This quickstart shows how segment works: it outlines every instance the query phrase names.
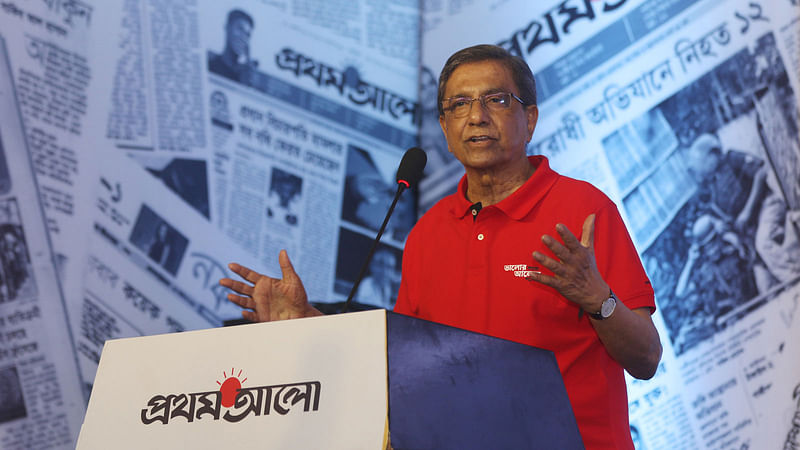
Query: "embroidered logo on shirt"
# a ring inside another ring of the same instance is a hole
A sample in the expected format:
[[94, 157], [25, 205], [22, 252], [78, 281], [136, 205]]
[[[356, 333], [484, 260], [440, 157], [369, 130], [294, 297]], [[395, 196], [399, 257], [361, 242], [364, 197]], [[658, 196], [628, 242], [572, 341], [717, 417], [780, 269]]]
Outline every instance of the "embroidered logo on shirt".
[[524, 278], [530, 277], [534, 273], [538, 274], [541, 273], [539, 266], [532, 266], [525, 264], [510, 264], [508, 265], [504, 265], [504, 271], [513, 273], [515, 277]]

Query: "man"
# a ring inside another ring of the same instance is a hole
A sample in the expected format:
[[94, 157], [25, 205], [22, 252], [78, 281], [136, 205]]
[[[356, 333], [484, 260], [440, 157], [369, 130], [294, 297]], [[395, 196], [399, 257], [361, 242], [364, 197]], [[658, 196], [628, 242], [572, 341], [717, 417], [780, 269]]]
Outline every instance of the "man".
[[[565, 178], [550, 170], [546, 157], [526, 157], [525, 147], [532, 137], [538, 116], [533, 75], [525, 62], [498, 47], [482, 45], [460, 50], [447, 61], [439, 80], [440, 124], [448, 143], [448, 148], [466, 169], [457, 193], [440, 201], [421, 218], [410, 234], [404, 251], [402, 280], [395, 311], [433, 321], [552, 350], [556, 356], [586, 448], [632, 448], [623, 368], [637, 378], [652, 378], [660, 359], [661, 345], [650, 315], [655, 308], [653, 291], [613, 202], [587, 183]], [[245, 309], [244, 318], [260, 321], [319, 315], [311, 306], [285, 252], [278, 256], [284, 278], [277, 280], [232, 263], [230, 268], [250, 283], [224, 279], [220, 283], [238, 292], [228, 298]], [[569, 229], [582, 229], [580, 241]], [[555, 229], [561, 241], [549, 235]]]
[[751, 252], [736, 233], [731, 230], [729, 224], [710, 214], [702, 214], [695, 221], [691, 229], [691, 242], [684, 265], [680, 273], [675, 289], [674, 295], [685, 315], [677, 338], [673, 341], [673, 346], [679, 354], [718, 331], [717, 319], [758, 294]]
[[752, 232], [754, 222], [758, 214], [758, 208], [767, 190], [766, 178], [767, 170], [763, 160], [755, 156], [741, 151], [729, 149], [723, 153], [721, 142], [716, 135], [705, 133], [696, 138], [686, 152], [686, 158], [689, 168], [689, 172], [696, 182], [699, 190], [698, 195], [705, 209], [726, 222], [739, 232]]
[[221, 55], [209, 51], [208, 60], [208, 70], [219, 75], [235, 81], [251, 85], [257, 63], [250, 58], [249, 44], [254, 26], [254, 22], [251, 16], [241, 10], [235, 9], [229, 12], [225, 28], [225, 46]]
[[169, 243], [167, 239], [169, 230], [167, 225], [162, 222], [156, 227], [156, 231], [150, 244], [148, 250], [148, 256], [159, 265], [164, 266], [168, 259], [170, 251]]
[[277, 219], [281, 219], [289, 225], [294, 226], [298, 225], [298, 218], [296, 212], [302, 190], [302, 179], [298, 176], [274, 167], [272, 172], [268, 197], [267, 216], [272, 217], [282, 215], [282, 217], [274, 217]]
[[[714, 134], [705, 133], [697, 137], [686, 151], [686, 158], [689, 173], [695, 180], [698, 190], [696, 197], [699, 201], [700, 213], [722, 220], [732, 232], [737, 233], [742, 245], [747, 246], [749, 263], [747, 271], [753, 274], [758, 291], [753, 296], [767, 291], [776, 283], [768, 268], [766, 262], [755, 257], [756, 243], [754, 238], [764, 226], [760, 222], [770, 218], [761, 212], [762, 205], [767, 203], [764, 199], [771, 195], [771, 190], [767, 182], [767, 167], [763, 159], [755, 155], [729, 148], [724, 151], [720, 139]], [[752, 298], [741, 292], [742, 298]]]

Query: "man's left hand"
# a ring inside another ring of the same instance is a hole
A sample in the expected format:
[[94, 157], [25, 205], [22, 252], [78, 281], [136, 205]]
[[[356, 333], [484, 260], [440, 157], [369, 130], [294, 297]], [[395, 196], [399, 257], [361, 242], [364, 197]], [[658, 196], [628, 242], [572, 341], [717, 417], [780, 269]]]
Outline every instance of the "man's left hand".
[[552, 272], [553, 276], [535, 273], [528, 278], [552, 287], [569, 300], [575, 303], [584, 310], [590, 312], [599, 311], [602, 303], [608, 297], [610, 290], [597, 269], [594, 252], [594, 232], [595, 214], [591, 214], [584, 221], [580, 242], [575, 236], [565, 225], [560, 223], [556, 225], [556, 230], [564, 244], [549, 235], [542, 235], [542, 241], [553, 253], [558, 259], [552, 258], [538, 251], [533, 251], [533, 258]]
[[[529, 278], [554, 288], [566, 298], [575, 303], [585, 312], [598, 312], [604, 300], [608, 297], [610, 290], [597, 269], [594, 251], [594, 234], [595, 214], [590, 214], [584, 222], [580, 241], [562, 224], [556, 225], [556, 229], [564, 244], [547, 235], [542, 236], [542, 242], [554, 253], [556, 260], [537, 251], [532, 256], [543, 266], [553, 272], [553, 276], [534, 274]], [[594, 320], [590, 321], [606, 349], [613, 358], [635, 378], [649, 379], [656, 373], [662, 350], [658, 333], [650, 317], [650, 309], [646, 307], [630, 310], [623, 302], [619, 302], [610, 320], [598, 321]]]

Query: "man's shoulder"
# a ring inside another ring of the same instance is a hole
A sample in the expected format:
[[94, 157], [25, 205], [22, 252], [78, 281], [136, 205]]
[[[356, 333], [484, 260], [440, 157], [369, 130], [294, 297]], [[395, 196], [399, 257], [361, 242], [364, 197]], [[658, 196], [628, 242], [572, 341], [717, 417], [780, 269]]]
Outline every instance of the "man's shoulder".
[[551, 191], [547, 193], [551, 200], [571, 199], [571, 201], [577, 200], [581, 202], [594, 204], [605, 203], [613, 203], [607, 195], [601, 190], [592, 184], [586, 181], [573, 178], [560, 174]]
[[725, 154], [723, 158], [726, 164], [736, 170], [750, 174], [759, 170], [764, 163], [763, 159], [750, 153], [734, 149], [730, 149]]
[[221, 54], [215, 52], [210, 50], [207, 50], [206, 55], [209, 66], [219, 64], [222, 57]]
[[454, 193], [444, 197], [439, 200], [421, 216], [417, 223], [417, 225], [421, 224], [434, 223], [440, 220], [444, 217], [452, 215], [452, 209], [456, 200], [455, 198], [456, 194]]
[[455, 193], [453, 193], [440, 199], [419, 218], [409, 234], [409, 240], [411, 240], [418, 234], [424, 230], [428, 230], [441, 224], [448, 219], [454, 217], [452, 210], [456, 202]]
[[208, 50], [207, 55], [208, 60], [207, 67], [209, 71], [230, 79], [234, 81], [238, 81], [238, 73], [237, 69], [239, 66], [237, 63], [236, 67], [232, 67], [225, 59], [222, 54], [217, 54]]

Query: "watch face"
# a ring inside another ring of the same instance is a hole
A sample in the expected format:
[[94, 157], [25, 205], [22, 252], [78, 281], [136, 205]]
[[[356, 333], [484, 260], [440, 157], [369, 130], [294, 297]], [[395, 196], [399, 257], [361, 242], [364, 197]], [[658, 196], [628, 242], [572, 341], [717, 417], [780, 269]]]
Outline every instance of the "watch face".
[[608, 298], [602, 303], [601, 310], [601, 315], [605, 318], [609, 317], [613, 312], [615, 308], [616, 304], [616, 300], [613, 296]]

